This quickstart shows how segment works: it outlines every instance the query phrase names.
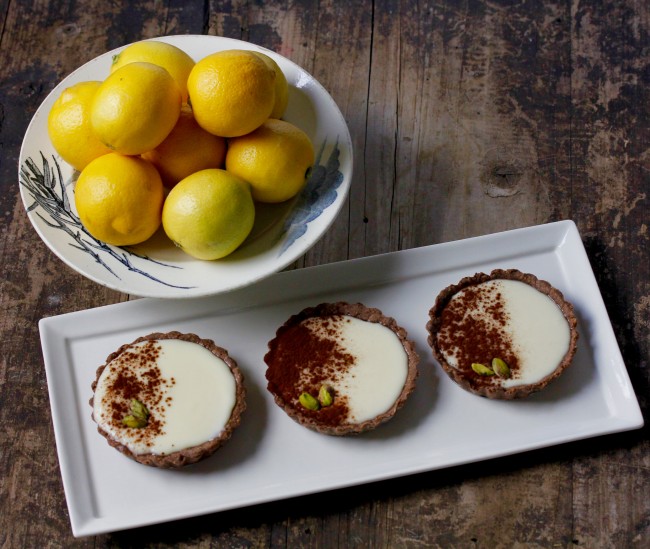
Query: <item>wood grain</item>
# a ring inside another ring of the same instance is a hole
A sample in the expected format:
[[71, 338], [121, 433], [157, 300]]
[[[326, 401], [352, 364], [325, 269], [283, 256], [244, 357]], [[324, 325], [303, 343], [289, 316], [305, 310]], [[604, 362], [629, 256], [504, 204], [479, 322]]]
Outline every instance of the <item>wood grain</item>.
[[72, 70], [105, 51], [139, 39], [168, 34], [212, 34], [247, 40], [279, 52], [311, 72], [327, 89], [342, 110], [352, 136], [356, 167], [347, 206], [323, 239], [291, 268], [344, 260], [569, 218], [578, 225], [644, 415], [648, 417], [650, 386], [650, 205], [650, 10], [645, 0], [516, 2], [502, 0], [382, 1], [301, 0], [260, 2], [247, 0], [98, 2], [91, 0], [21, 2], [0, 0], [1, 35], [0, 94], [0, 211], [3, 217], [0, 238], [0, 338], [0, 547], [466, 547], [471, 548], [528, 547], [647, 547], [650, 540], [650, 428], [583, 441], [496, 460], [75, 541], [71, 535], [55, 447], [37, 323], [40, 318], [132, 299], [93, 283], [66, 267], [46, 248], [28, 222], [20, 197], [16, 171], [21, 141], [32, 115], [52, 88]]

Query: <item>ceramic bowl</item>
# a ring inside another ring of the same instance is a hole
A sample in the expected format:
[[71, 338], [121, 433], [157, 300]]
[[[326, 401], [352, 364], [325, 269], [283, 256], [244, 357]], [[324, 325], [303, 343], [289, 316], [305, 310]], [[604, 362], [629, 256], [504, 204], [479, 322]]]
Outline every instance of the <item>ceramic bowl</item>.
[[306, 186], [296, 198], [281, 204], [257, 204], [255, 227], [247, 239], [231, 256], [215, 261], [196, 260], [174, 246], [161, 229], [148, 241], [135, 246], [115, 247], [96, 240], [81, 225], [74, 203], [74, 185], [79, 173], [61, 159], [48, 139], [47, 116], [54, 102], [65, 88], [82, 81], [103, 80], [109, 75], [112, 58], [121, 48], [103, 54], [77, 69], [56, 86], [39, 107], [26, 131], [19, 158], [19, 177], [22, 199], [31, 223], [45, 244], [66, 264], [97, 283], [128, 294], [164, 298], [196, 297], [221, 293], [251, 284], [285, 268], [308, 251], [325, 233], [337, 216], [347, 196], [351, 181], [353, 163], [351, 139], [345, 120], [333, 99], [314, 77], [297, 65], [279, 54], [247, 42], [215, 36], [181, 35], [155, 38], [181, 48], [197, 61], [208, 54], [225, 49], [246, 49], [260, 51], [272, 57], [282, 69], [289, 84], [289, 103], [283, 118], [304, 130], [314, 143], [316, 159]]

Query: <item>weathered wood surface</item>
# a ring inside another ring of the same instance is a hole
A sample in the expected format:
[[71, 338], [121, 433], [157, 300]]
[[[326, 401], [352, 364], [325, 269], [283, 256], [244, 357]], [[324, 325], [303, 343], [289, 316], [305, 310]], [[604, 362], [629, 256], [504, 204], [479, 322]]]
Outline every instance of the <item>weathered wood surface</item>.
[[106, 50], [142, 38], [168, 34], [214, 34], [245, 39], [280, 52], [312, 72], [336, 99], [349, 125], [355, 149], [355, 175], [348, 205], [327, 235], [296, 266], [315, 265], [569, 218], [579, 227], [646, 419], [650, 392], [650, 263], [648, 255], [650, 214], [650, 10], [645, 0], [524, 2], [500, 0], [412, 1], [181, 2], [5, 1], [0, 1], [2, 63], [0, 67], [1, 231], [0, 482], [0, 547], [528, 547], [647, 547], [650, 543], [650, 454], [648, 428], [466, 466], [77, 541], [71, 536], [56, 454], [37, 326], [39, 318], [126, 300], [130, 297], [98, 286], [65, 267], [41, 242], [28, 221], [18, 192], [17, 165], [20, 144], [30, 118], [50, 90], [73, 69]]

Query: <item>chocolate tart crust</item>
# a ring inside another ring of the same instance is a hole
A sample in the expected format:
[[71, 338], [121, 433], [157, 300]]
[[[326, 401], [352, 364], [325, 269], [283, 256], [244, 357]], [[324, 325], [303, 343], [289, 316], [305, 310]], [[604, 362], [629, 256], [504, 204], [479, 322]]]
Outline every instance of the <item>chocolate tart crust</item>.
[[[220, 447], [231, 438], [233, 432], [240, 423], [242, 414], [246, 407], [244, 377], [235, 360], [230, 356], [226, 350], [216, 345], [214, 341], [200, 338], [197, 334], [173, 331], [164, 333], [160, 332], [152, 333], [138, 338], [131, 343], [122, 345], [119, 349], [108, 356], [105, 363], [97, 369], [96, 378], [92, 385], [93, 395], [88, 403], [94, 408], [94, 393], [101, 375], [105, 368], [116, 358], [132, 345], [145, 341], [154, 341], [166, 339], [173, 339], [185, 341], [200, 345], [225, 362], [229, 368], [235, 380], [236, 386], [236, 395], [235, 404], [228, 421], [219, 435], [215, 438], [198, 445], [167, 454], [156, 454], [152, 453], [136, 454], [123, 444], [114, 439], [98, 425], [97, 429], [100, 434], [106, 438], [108, 444], [130, 458], [144, 465], [167, 469], [177, 469], [200, 461], [210, 456]], [[95, 421], [94, 412], [90, 417]]]
[[[379, 309], [367, 307], [360, 303], [334, 302], [336, 303], [322, 303], [313, 307], [309, 307], [292, 316], [281, 326], [277, 329], [275, 338], [268, 343], [269, 349], [264, 358], [267, 368], [266, 378], [269, 382], [267, 388], [273, 396], [276, 403], [287, 415], [300, 424], [312, 430], [329, 435], [339, 436], [359, 434], [373, 429], [392, 418], [403, 405], [414, 390], [418, 373], [419, 356], [416, 351], [414, 343], [408, 339], [406, 330], [399, 326], [395, 319], [384, 315]], [[360, 423], [345, 423], [337, 425], [329, 425], [319, 421], [317, 415], [299, 406], [295, 406], [283, 398], [281, 389], [275, 386], [269, 378], [269, 371], [273, 366], [270, 362], [277, 341], [289, 328], [298, 324], [307, 318], [316, 317], [341, 316], [345, 315], [369, 322], [381, 324], [397, 335], [407, 355], [407, 376], [400, 395], [389, 409], [376, 417]]]
[[[429, 320], [426, 326], [428, 334], [428, 342], [433, 351], [433, 355], [450, 378], [463, 388], [471, 392], [488, 398], [508, 400], [524, 398], [546, 387], [550, 382], [559, 377], [571, 363], [576, 352], [578, 338], [577, 321], [574, 310], [573, 305], [565, 299], [563, 293], [544, 280], [538, 279], [535, 275], [514, 269], [494, 269], [490, 274], [478, 273], [462, 279], [456, 284], [448, 286], [439, 293], [433, 306], [429, 312]], [[569, 348], [555, 370], [537, 383], [504, 388], [499, 385], [474, 385], [463, 371], [457, 369], [448, 364], [437, 343], [437, 335], [440, 329], [442, 312], [452, 297], [462, 289], [488, 281], [497, 279], [516, 280], [527, 284], [552, 299], [560, 309], [569, 326], [570, 332]]]

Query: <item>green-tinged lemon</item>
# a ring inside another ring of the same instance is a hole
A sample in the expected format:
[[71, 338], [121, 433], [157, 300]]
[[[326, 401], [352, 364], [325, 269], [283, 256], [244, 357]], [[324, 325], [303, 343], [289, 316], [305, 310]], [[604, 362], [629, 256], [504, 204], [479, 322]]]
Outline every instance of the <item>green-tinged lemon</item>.
[[207, 169], [195, 173], [182, 180], [170, 191], [163, 208], [162, 223], [167, 236], [184, 251], [195, 258], [206, 260], [220, 259], [234, 252], [247, 237], [253, 226], [255, 215], [255, 209], [248, 184], [239, 178], [221, 169]]

